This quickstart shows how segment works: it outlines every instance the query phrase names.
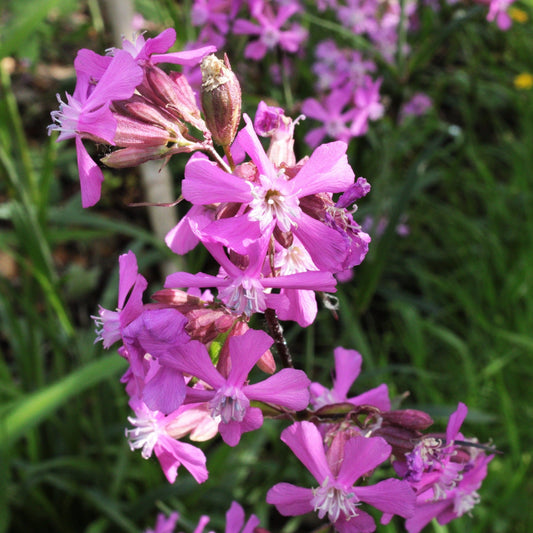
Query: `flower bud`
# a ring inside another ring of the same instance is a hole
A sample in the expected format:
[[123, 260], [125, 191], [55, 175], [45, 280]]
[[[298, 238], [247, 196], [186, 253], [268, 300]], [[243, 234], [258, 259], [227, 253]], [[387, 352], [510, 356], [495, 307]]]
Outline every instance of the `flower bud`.
[[237, 132], [241, 117], [241, 89], [237, 78], [231, 69], [227, 56], [225, 56], [224, 62], [212, 54], [203, 59], [201, 63], [202, 78], [201, 101], [206, 123], [214, 141], [222, 146], [230, 146]]
[[432, 418], [426, 413], [422, 411], [413, 409], [405, 409], [401, 410], [389, 411], [382, 414], [384, 422], [410, 430], [424, 430], [433, 424]]

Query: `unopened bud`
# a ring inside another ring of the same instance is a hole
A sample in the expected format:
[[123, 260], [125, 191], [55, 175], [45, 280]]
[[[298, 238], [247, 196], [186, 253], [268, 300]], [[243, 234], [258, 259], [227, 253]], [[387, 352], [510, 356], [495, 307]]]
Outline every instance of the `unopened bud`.
[[201, 101], [207, 126], [211, 133], [214, 141], [222, 146], [230, 146], [237, 132], [241, 117], [241, 89], [237, 78], [231, 69], [229, 62], [226, 55], [224, 62], [212, 54], [203, 59], [201, 63], [202, 80]]
[[393, 454], [399, 459], [401, 459], [403, 455], [412, 451], [421, 434], [417, 431], [411, 430], [396, 426], [383, 426], [372, 433], [372, 436], [383, 438], [393, 449]]
[[426, 429], [433, 424], [432, 418], [426, 413], [422, 411], [413, 409], [406, 409], [402, 410], [389, 411], [382, 414], [384, 422], [390, 424], [412, 430], [417, 430], [421, 431]]

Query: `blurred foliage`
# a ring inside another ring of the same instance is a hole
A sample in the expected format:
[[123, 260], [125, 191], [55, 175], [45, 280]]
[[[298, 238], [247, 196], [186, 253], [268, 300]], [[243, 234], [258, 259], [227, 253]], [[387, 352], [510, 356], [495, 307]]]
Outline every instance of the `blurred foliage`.
[[[533, 164], [533, 92], [514, 88], [513, 77], [523, 72], [533, 73], [531, 2], [519, 4], [531, 18], [504, 33], [487, 23], [481, 10], [469, 7], [461, 20], [448, 18], [436, 33], [432, 14], [421, 20], [420, 41], [409, 61], [384, 71], [383, 92], [388, 95], [389, 113], [362, 138], [352, 141], [348, 152], [355, 169], [372, 183], [372, 193], [360, 203], [358, 217], [389, 220], [383, 235], [374, 237], [370, 253], [352, 281], [341, 286], [339, 319], [323, 308], [315, 324], [304, 331], [288, 323], [285, 328], [297, 363], [316, 379], [329, 380], [332, 350], [337, 345], [358, 349], [364, 355], [364, 370], [355, 387], [359, 391], [386, 381], [395, 395], [410, 394], [402, 405], [427, 409], [440, 428], [459, 400], [471, 407], [465, 432], [494, 443], [504, 453], [493, 461], [472, 518], [465, 517], [447, 526], [428, 526], [436, 532], [528, 532], [533, 525], [527, 513], [533, 494], [529, 443], [533, 441], [531, 379], [533, 375], [533, 298], [530, 273], [533, 262], [533, 225], [531, 171]], [[279, 441], [280, 421], [267, 421], [263, 431], [245, 434], [237, 450], [214, 442], [204, 444], [211, 479], [198, 487], [185, 471], [174, 485], [167, 484], [155, 459], [147, 461], [129, 451], [123, 432], [128, 414], [127, 399], [118, 378], [126, 364], [116, 353], [103, 354], [100, 345], [95, 346], [92, 319], [98, 305], [115, 308], [118, 254], [132, 248], [154, 290], [162, 283], [156, 266], [173, 255], [152, 236], [144, 210], [126, 205], [143, 199], [136, 170], [107, 171], [102, 200], [94, 210], [81, 210], [73, 145], [59, 145], [45, 135], [51, 109], [56, 107], [55, 93], [71, 92], [75, 81], [72, 61], [81, 46], [101, 51], [111, 44], [105, 21], [96, 1], [27, 0], [9, 3], [1, 9], [0, 188], [0, 531], [135, 532], [154, 524], [157, 510], [179, 510], [186, 530], [191, 531], [201, 513], [212, 515], [211, 527], [220, 530], [232, 499], [236, 499], [273, 531], [306, 531], [317, 525], [309, 516], [284, 521], [264, 503], [266, 490], [279, 480], [301, 482], [302, 468]], [[274, 57], [255, 68], [239, 67], [245, 37], [231, 51], [232, 65], [241, 72], [246, 111], [252, 114], [258, 101], [266, 96], [296, 116], [299, 101], [313, 93], [306, 57], [299, 60], [291, 84], [265, 86], [263, 74]], [[194, 28], [184, 23], [188, 2], [141, 0], [136, 6], [157, 32], [168, 24], [180, 27], [183, 41], [193, 38]], [[410, 90], [427, 91], [435, 104], [430, 114], [398, 123], [395, 113]], [[315, 41], [333, 31], [310, 13], [306, 21]], [[200, 270], [207, 254], [196, 250], [187, 259], [190, 270]], [[297, 128], [297, 154], [309, 153], [302, 138], [310, 123]], [[170, 162], [174, 175], [181, 176], [185, 159]], [[406, 221], [410, 235], [399, 238], [395, 225]], [[402, 531], [400, 522], [392, 522], [387, 531]]]

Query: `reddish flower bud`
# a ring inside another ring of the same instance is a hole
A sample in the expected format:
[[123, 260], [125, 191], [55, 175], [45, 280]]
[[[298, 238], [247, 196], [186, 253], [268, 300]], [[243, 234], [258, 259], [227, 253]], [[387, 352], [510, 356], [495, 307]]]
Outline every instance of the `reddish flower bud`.
[[222, 146], [230, 146], [237, 132], [241, 117], [241, 89], [237, 78], [231, 69], [227, 56], [225, 56], [224, 62], [212, 54], [204, 58], [201, 63], [202, 78], [201, 101], [206, 122], [214, 141]]
[[120, 149], [114, 151], [101, 159], [102, 163], [111, 168], [125, 168], [134, 167], [151, 160], [163, 158], [167, 155], [168, 151], [165, 145], [157, 145], [153, 146], [145, 145], [138, 145]]
[[372, 437], [382, 437], [393, 449], [392, 454], [401, 460], [405, 454], [411, 452], [421, 435], [419, 432], [396, 426], [383, 426], [372, 433]]
[[207, 127], [202, 119], [192, 90], [188, 82], [183, 74], [177, 73], [169, 75], [159, 68], [153, 65], [145, 65], [145, 81], [138, 89], [143, 96], [148, 100], [161, 107], [180, 120], [191, 124], [203, 133], [207, 133]]
[[425, 412], [413, 409], [405, 409], [403, 410], [390, 411], [382, 414], [384, 423], [386, 423], [412, 430], [417, 430], [421, 431], [426, 429], [433, 424], [432, 418]]

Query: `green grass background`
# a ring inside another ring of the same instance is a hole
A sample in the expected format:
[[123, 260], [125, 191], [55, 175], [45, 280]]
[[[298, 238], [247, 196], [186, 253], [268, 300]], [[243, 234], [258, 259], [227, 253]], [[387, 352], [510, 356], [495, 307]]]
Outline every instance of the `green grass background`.
[[[334, 345], [358, 349], [364, 356], [364, 372], [355, 386], [356, 392], [386, 381], [396, 397], [410, 391], [402, 405], [428, 410], [439, 429], [460, 400], [470, 407], [464, 433], [492, 443], [504, 453], [491, 462], [488, 476], [480, 491], [482, 502], [472, 514], [446, 526], [429, 525], [428, 532], [527, 533], [532, 527], [533, 370], [533, 90], [516, 91], [512, 79], [521, 72], [533, 72], [533, 30], [531, 2], [516, 3], [529, 14], [529, 21], [504, 33], [486, 23], [479, 7], [466, 6], [463, 19], [450, 19], [436, 28], [433, 16], [422, 20], [421, 33], [408, 60], [384, 70], [384, 90], [390, 96], [388, 117], [373, 125], [368, 135], [350, 143], [350, 162], [374, 187], [369, 197], [361, 202], [358, 216], [388, 217], [386, 233], [374, 239], [368, 257], [351, 282], [341, 286], [339, 320], [322, 309], [315, 324], [304, 331], [287, 323], [286, 331], [297, 365], [328, 383]], [[72, 91], [74, 72], [50, 70], [52, 66], [70, 67], [78, 47], [102, 51], [110, 44], [105, 21], [96, 1], [26, 0], [1, 7], [0, 180], [0, 354], [0, 531], [135, 532], [154, 524], [157, 511], [180, 510], [182, 530], [191, 532], [200, 514], [212, 515], [212, 529], [223, 530], [223, 515], [234, 498], [261, 517], [262, 526], [286, 533], [314, 527], [300, 517], [284, 522], [263, 502], [268, 488], [281, 479], [304, 483], [302, 469], [279, 441], [280, 422], [267, 421], [262, 431], [246, 434], [237, 450], [214, 442], [204, 444], [211, 479], [200, 487], [183, 471], [174, 485], [167, 484], [155, 459], [147, 461], [130, 451], [123, 433], [128, 413], [127, 398], [118, 379], [126, 365], [118, 355], [95, 346], [92, 320], [98, 305], [115, 308], [118, 254], [134, 249], [153, 292], [162, 285], [157, 265], [173, 256], [150, 232], [144, 210], [124, 207], [128, 201], [143, 200], [135, 170], [107, 174], [102, 202], [95, 209], [81, 210], [74, 147], [67, 143], [57, 144], [44, 132], [57, 92]], [[267, 95], [287, 107], [311, 94], [312, 81], [303, 58], [296, 79], [266, 93], [250, 74], [242, 76], [246, 110], [252, 114], [257, 101]], [[434, 99], [435, 109], [428, 116], [398, 125], [393, 111], [413, 90], [424, 90]], [[147, 0], [137, 5], [146, 18], [162, 25], [179, 24], [188, 4]], [[338, 26], [329, 26], [310, 13], [306, 20], [316, 39], [336, 31], [346, 40]], [[201, 269], [206, 255], [200, 251], [187, 258], [190, 271]], [[400, 239], [393, 229], [405, 216], [411, 233]], [[308, 154], [301, 131], [296, 142], [298, 155]], [[185, 160], [170, 163], [179, 178]], [[392, 522], [384, 531], [402, 531], [401, 522]], [[232, 64], [242, 50], [243, 40], [233, 49]], [[192, 29], [186, 25], [181, 39], [190, 38]]]

